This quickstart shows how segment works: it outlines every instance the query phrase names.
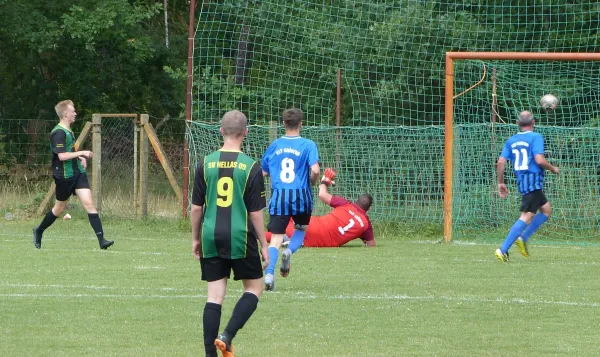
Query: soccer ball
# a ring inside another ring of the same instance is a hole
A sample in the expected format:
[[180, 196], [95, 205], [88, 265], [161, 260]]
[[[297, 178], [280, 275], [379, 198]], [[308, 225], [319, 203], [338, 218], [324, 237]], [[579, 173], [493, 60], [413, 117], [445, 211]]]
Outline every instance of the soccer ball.
[[555, 110], [558, 104], [558, 98], [552, 94], [547, 94], [540, 98], [540, 105], [542, 109], [547, 110]]

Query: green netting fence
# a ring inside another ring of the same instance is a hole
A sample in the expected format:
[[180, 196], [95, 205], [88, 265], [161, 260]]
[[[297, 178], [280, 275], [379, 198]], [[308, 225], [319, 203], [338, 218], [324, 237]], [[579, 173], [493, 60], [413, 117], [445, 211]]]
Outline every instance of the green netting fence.
[[[443, 184], [445, 56], [446, 51], [600, 52], [600, 4], [594, 1], [554, 1], [550, 0], [486, 2], [472, 0], [434, 1], [285, 1], [208, 0], [199, 5], [194, 39], [191, 144], [191, 163], [219, 146], [218, 123], [225, 110], [239, 109], [250, 118], [251, 129], [245, 150], [258, 159], [274, 135], [271, 123], [279, 121], [283, 109], [297, 106], [305, 112], [304, 135], [317, 142], [324, 164], [340, 169], [338, 193], [350, 196], [368, 190], [377, 198], [372, 214], [375, 219], [407, 223], [424, 222], [443, 224]], [[548, 176], [546, 193], [554, 205], [555, 215], [537, 237], [569, 242], [597, 242], [597, 150], [600, 65], [596, 62], [519, 61], [456, 61], [454, 78], [455, 94], [468, 90], [454, 101], [455, 139], [454, 175], [454, 239], [501, 239], [518, 214], [518, 196], [514, 188], [509, 200], [501, 200], [495, 195], [494, 165], [504, 140], [517, 130], [513, 124], [519, 110], [532, 110], [546, 138], [549, 159], [563, 170], [560, 178]], [[545, 93], [554, 93], [560, 100], [560, 106], [553, 114], [539, 111], [538, 100]], [[341, 99], [337, 99], [338, 70], [341, 74]], [[341, 107], [337, 128], [336, 106]], [[515, 179], [507, 173], [508, 183]]]
[[[483, 238], [497, 240], [502, 239], [518, 214], [520, 199], [516, 187], [512, 166], [507, 166], [506, 180], [513, 194], [506, 200], [500, 199], [496, 192], [495, 162], [505, 140], [519, 130], [514, 124], [520, 110], [533, 111], [537, 125], [536, 130], [544, 135], [547, 159], [562, 171], [559, 177], [547, 172], [545, 191], [554, 208], [554, 215], [538, 237], [549, 241], [576, 242], [597, 242], [600, 235], [600, 175], [600, 130], [599, 126], [600, 94], [597, 84], [600, 79], [600, 62], [594, 61], [583, 62], [537, 61], [470, 61], [457, 61], [455, 68], [455, 85], [466, 90], [481, 79], [486, 68], [485, 81], [454, 99], [454, 174], [453, 231], [455, 238]], [[561, 101], [556, 111], [546, 112], [540, 108], [538, 101], [545, 93], [554, 93]]]
[[[357, 197], [359, 193], [367, 192], [373, 195], [376, 204], [370, 213], [371, 218], [386, 220], [401, 220], [408, 219], [423, 222], [440, 222], [443, 215], [443, 127], [372, 127], [368, 129], [352, 127], [303, 127], [303, 136], [313, 139], [318, 147], [322, 165], [335, 168], [339, 171], [338, 186], [332, 189], [332, 193], [345, 195], [350, 198]], [[222, 140], [218, 125], [193, 123], [190, 132], [190, 145], [191, 167], [195, 167], [199, 159], [210, 150], [220, 147]], [[255, 159], [259, 160], [274, 135], [283, 135], [282, 129], [268, 126], [251, 126], [242, 150]], [[322, 204], [318, 204], [315, 213], [322, 214], [327, 211]], [[428, 151], [421, 150], [424, 144], [428, 146]]]

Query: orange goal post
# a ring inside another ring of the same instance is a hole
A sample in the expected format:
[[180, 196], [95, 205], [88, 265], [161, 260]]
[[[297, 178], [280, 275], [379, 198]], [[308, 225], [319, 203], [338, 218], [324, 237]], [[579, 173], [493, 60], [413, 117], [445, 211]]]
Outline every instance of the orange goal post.
[[[564, 62], [571, 61], [600, 61], [600, 53], [556, 53], [534, 52], [446, 52], [445, 89], [445, 111], [444, 164], [444, 197], [443, 201], [444, 213], [444, 242], [451, 242], [453, 238], [453, 231], [456, 227], [453, 226], [454, 210], [456, 202], [453, 202], [456, 186], [464, 191], [468, 191], [463, 182], [456, 183], [454, 181], [456, 177], [455, 172], [455, 160], [454, 156], [456, 152], [455, 144], [459, 138], [455, 138], [455, 129], [458, 128], [456, 113], [455, 76], [455, 67], [462, 61], [475, 61], [484, 65], [484, 79], [486, 66], [489, 67], [502, 62], [518, 64], [527, 62], [548, 63], [541, 66], [554, 66], [558, 69]], [[593, 63], [593, 71], [579, 73], [578, 67], [560, 72], [553, 70], [543, 74], [551, 78], [546, 82], [533, 78], [540, 75], [539, 71], [530, 69], [528, 73], [525, 69], [521, 72], [517, 71], [513, 73], [518, 80], [518, 72], [524, 80], [530, 80], [529, 84], [537, 85], [536, 90], [531, 90], [530, 97], [522, 102], [514, 101], [506, 101], [505, 113], [512, 113], [517, 110], [528, 110], [528, 108], [535, 108], [537, 102], [541, 96], [543, 90], [550, 90], [546, 93], [552, 93], [555, 87], [560, 87], [560, 84], [566, 82], [564, 73], [575, 74], [579, 75], [583, 77], [587, 73], [595, 73], [599, 67], [594, 67], [600, 65], [600, 62]], [[577, 165], [573, 164], [572, 167], [576, 167], [580, 176], [583, 176], [580, 182], [578, 177], [573, 177], [573, 184], [568, 188], [560, 188], [563, 190], [570, 190], [568, 193], [580, 191], [582, 186], [587, 185], [585, 180], [590, 181], [589, 177], [585, 177], [584, 173], [588, 172], [581, 168], [580, 162], [590, 161], [587, 156], [577, 161]], [[494, 84], [488, 81], [484, 88], [479, 89], [479, 98], [483, 97], [490, 98], [489, 103], [494, 103], [496, 100], [496, 77], [493, 78]], [[550, 129], [555, 131], [555, 141], [559, 140], [564, 135], [562, 129], [562, 122], [556, 121]], [[487, 197], [492, 203], [496, 198], [489, 199], [491, 194], [490, 179], [481, 185], [486, 191], [483, 196]], [[485, 160], [483, 160], [485, 168], [481, 170], [486, 176], [489, 172], [488, 165], [491, 154], [487, 154]], [[572, 223], [567, 216], [563, 227], [566, 233], [570, 228], [570, 224], [577, 224], [577, 230], [580, 223]], [[490, 104], [491, 108], [483, 110], [488, 112], [482, 115], [490, 115], [495, 111], [494, 104]], [[593, 86], [592, 77], [587, 85], [586, 90], [596, 90]], [[572, 111], [562, 116], [568, 118], [573, 117], [573, 111], [580, 109], [567, 108]], [[590, 118], [594, 115], [595, 107], [586, 112]], [[506, 116], [510, 118], [506, 122], [507, 126], [515, 122], [509, 114]], [[574, 123], [567, 125], [572, 129], [582, 124]], [[461, 120], [469, 120], [469, 114], [462, 115]], [[590, 143], [594, 144], [596, 139], [586, 139], [585, 143]], [[476, 140], [485, 141], [486, 138], [477, 137], [469, 140]], [[486, 152], [495, 151], [488, 148], [483, 148], [488, 150], [478, 149], [479, 152], [486, 151]], [[582, 80], [578, 78], [569, 83], [576, 83]], [[497, 140], [506, 140], [508, 137], [503, 136]], [[528, 78], [524, 73], [532, 74], [532, 78]], [[471, 112], [479, 110], [479, 108], [470, 108]], [[567, 83], [562, 87], [571, 90]], [[500, 151], [499, 148], [494, 154], [496, 158]], [[590, 191], [595, 191], [600, 189], [594, 187]], [[600, 229], [597, 224], [593, 229], [595, 230]], [[515, 85], [519, 82], [516, 80], [511, 83]], [[510, 69], [505, 69], [505, 73], [510, 72]], [[514, 131], [514, 127], [506, 129]], [[496, 130], [492, 124], [492, 130]], [[556, 219], [560, 222], [560, 216]], [[521, 94], [516, 93], [517, 97]], [[559, 196], [555, 193], [554, 197]], [[494, 77], [495, 75], [495, 66], [494, 68]], [[491, 146], [495, 149], [497, 146]], [[496, 205], [495, 202], [490, 205]], [[466, 213], [466, 210], [460, 214]], [[597, 126], [594, 130], [598, 130]], [[476, 95], [472, 94], [473, 98]], [[489, 187], [485, 188], [486, 184]]]

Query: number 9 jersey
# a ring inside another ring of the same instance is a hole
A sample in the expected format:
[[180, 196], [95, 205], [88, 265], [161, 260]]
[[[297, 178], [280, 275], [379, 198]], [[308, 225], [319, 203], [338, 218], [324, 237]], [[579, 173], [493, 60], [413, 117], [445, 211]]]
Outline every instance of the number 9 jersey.
[[313, 141], [299, 136], [284, 136], [274, 141], [267, 149], [261, 160], [262, 170], [271, 176], [271, 198], [269, 204], [269, 213], [276, 216], [295, 215], [312, 212], [313, 205], [310, 178], [311, 167], [319, 161], [317, 146]]
[[533, 191], [543, 189], [544, 177], [544, 170], [535, 162], [535, 155], [544, 154], [544, 140], [542, 135], [538, 133], [530, 131], [522, 131], [509, 138], [504, 145], [500, 156], [511, 162], [516, 176], [518, 188], [521, 194], [525, 195]]
[[238, 259], [259, 255], [256, 235], [248, 213], [262, 210], [266, 206], [265, 197], [264, 180], [259, 164], [243, 153], [236, 151], [219, 150], [208, 155], [198, 164], [195, 172], [192, 204], [205, 207], [201, 229], [201, 254], [203, 258], [219, 257], [227, 259]]

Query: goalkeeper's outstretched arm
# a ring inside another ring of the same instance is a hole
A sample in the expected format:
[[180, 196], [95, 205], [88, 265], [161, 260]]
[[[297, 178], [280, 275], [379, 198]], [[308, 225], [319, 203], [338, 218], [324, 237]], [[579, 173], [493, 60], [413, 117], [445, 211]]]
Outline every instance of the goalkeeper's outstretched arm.
[[324, 174], [321, 180], [319, 187], [319, 197], [322, 201], [328, 205], [331, 205], [332, 195], [328, 192], [327, 188], [331, 185], [336, 185], [334, 180], [337, 173], [331, 168], [327, 168], [324, 170]]
[[327, 185], [323, 183], [322, 182], [319, 186], [319, 199], [323, 202], [328, 205], [330, 205], [331, 200], [333, 195], [332, 195], [328, 192]]

